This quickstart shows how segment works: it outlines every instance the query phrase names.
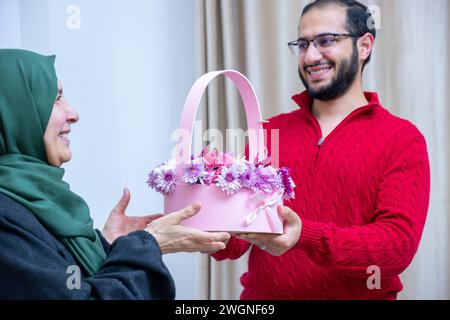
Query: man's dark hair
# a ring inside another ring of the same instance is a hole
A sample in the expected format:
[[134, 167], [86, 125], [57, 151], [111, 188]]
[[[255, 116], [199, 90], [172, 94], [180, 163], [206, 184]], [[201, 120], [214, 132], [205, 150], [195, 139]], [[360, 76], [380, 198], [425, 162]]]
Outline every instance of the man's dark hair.
[[[347, 9], [347, 17], [346, 26], [349, 33], [359, 35], [363, 35], [367, 33], [371, 33], [375, 39], [376, 37], [376, 30], [375, 26], [370, 26], [374, 22], [372, 15], [368, 9], [368, 7], [355, 0], [317, 0], [307, 5], [304, 9], [301, 16], [303, 17], [306, 13], [316, 8], [323, 8], [332, 5], [336, 5]], [[367, 63], [369, 63], [371, 57], [371, 53], [363, 64], [363, 70]], [[353, 40], [353, 44], [356, 45], [357, 40], [355, 37]]]

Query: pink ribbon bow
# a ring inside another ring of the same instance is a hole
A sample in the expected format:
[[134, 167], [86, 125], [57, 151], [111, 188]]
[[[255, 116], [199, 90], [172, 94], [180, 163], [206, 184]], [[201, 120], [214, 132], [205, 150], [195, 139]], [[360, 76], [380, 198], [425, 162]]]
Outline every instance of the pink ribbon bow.
[[265, 196], [265, 194], [261, 193], [256, 193], [251, 196], [251, 200], [255, 201], [257, 203], [257, 207], [245, 218], [245, 222], [247, 226], [251, 225], [261, 214], [265, 213], [269, 226], [274, 233], [276, 229], [275, 229], [274, 225], [275, 221], [280, 221], [273, 217], [274, 212], [277, 216], [276, 207], [273, 211], [273, 206], [277, 205], [281, 201], [283, 197], [283, 191], [278, 191], [270, 197]]

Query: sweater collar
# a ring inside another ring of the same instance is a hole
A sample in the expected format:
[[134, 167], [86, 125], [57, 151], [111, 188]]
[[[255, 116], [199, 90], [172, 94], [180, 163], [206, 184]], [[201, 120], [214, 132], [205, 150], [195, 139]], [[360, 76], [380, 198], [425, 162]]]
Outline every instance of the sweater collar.
[[[374, 92], [363, 92], [367, 100], [368, 100], [368, 104], [359, 108], [354, 111], [360, 111], [361, 115], [368, 116], [373, 116], [376, 112], [382, 108], [379, 101], [378, 94]], [[301, 109], [308, 113], [312, 115], [311, 109], [313, 101], [313, 99], [308, 95], [307, 90], [303, 92], [293, 96], [292, 99], [299, 105]]]

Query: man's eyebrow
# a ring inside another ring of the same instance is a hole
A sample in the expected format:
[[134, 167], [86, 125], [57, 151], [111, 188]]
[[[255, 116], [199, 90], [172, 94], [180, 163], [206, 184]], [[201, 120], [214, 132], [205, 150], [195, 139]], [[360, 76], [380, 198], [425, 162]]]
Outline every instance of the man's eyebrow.
[[[325, 32], [318, 34], [313, 37], [315, 38], [321, 36], [327, 35], [334, 34], [333, 32]], [[308, 38], [306, 37], [299, 37], [298, 40], [308, 40]], [[310, 39], [312, 39], [311, 37]]]

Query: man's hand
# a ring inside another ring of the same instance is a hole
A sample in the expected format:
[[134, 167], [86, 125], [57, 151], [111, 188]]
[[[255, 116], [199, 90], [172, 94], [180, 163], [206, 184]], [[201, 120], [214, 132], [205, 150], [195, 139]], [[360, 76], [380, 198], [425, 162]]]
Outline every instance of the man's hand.
[[131, 217], [125, 215], [125, 211], [129, 203], [131, 196], [129, 190], [125, 187], [122, 197], [116, 205], [112, 210], [106, 222], [103, 230], [101, 231], [102, 235], [110, 244], [115, 241], [118, 237], [127, 235], [131, 232], [138, 230], [144, 230], [150, 222], [162, 216], [161, 214], [151, 215], [140, 217]]
[[280, 256], [295, 246], [299, 239], [302, 226], [301, 220], [297, 214], [288, 207], [284, 206], [279, 206], [277, 210], [279, 215], [285, 220], [284, 229], [284, 234], [280, 235], [266, 234], [250, 233], [236, 234], [235, 236], [240, 239], [245, 240], [257, 246], [275, 256]]
[[223, 232], [212, 233], [200, 231], [190, 227], [179, 225], [182, 221], [194, 215], [199, 212], [201, 208], [201, 204], [194, 204], [179, 211], [164, 216], [151, 222], [145, 230], [152, 234], [159, 244], [162, 254], [178, 252], [192, 252], [213, 253], [225, 248], [231, 234]]

